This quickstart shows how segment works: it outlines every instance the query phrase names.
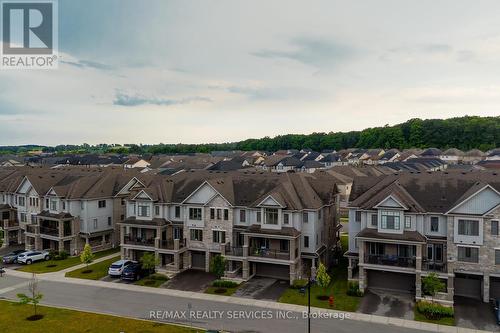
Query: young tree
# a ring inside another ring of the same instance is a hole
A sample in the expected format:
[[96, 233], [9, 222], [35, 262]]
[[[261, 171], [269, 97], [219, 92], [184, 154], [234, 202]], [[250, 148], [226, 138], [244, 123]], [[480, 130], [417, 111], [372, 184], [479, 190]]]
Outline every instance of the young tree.
[[443, 291], [445, 288], [445, 283], [440, 280], [437, 274], [433, 272], [429, 274], [429, 275], [422, 278], [422, 285], [424, 293], [433, 297], [435, 296], [437, 292]]
[[210, 266], [210, 272], [215, 275], [217, 279], [220, 279], [224, 274], [225, 270], [226, 262], [225, 258], [220, 255], [216, 255], [211, 259]]
[[153, 273], [155, 272], [155, 267], [159, 264], [159, 260], [155, 257], [154, 253], [153, 253], [145, 252], [140, 259], [141, 264], [143, 269], [148, 270], [148, 272]]
[[34, 316], [38, 315], [37, 314], [37, 306], [43, 297], [43, 294], [39, 293], [38, 286], [38, 281], [34, 272], [30, 281], [28, 285], [29, 294], [27, 295], [23, 293], [18, 293], [17, 296], [19, 298], [19, 302], [22, 304], [33, 304], [34, 308]]
[[319, 286], [326, 292], [327, 289], [330, 284], [331, 280], [330, 276], [327, 272], [326, 268], [324, 264], [320, 262], [319, 265], [316, 275], [316, 280]]
[[87, 269], [88, 267], [88, 265], [92, 262], [94, 258], [94, 254], [92, 252], [91, 246], [88, 244], [86, 244], [83, 251], [80, 256], [80, 258], [81, 262], [87, 265]]

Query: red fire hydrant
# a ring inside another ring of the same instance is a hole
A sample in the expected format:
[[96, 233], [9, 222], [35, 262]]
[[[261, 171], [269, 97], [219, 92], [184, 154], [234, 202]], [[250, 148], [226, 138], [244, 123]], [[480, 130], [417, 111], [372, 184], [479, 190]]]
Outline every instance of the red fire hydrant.
[[334, 297], [332, 294], [329, 298], [329, 305], [330, 307], [334, 307]]

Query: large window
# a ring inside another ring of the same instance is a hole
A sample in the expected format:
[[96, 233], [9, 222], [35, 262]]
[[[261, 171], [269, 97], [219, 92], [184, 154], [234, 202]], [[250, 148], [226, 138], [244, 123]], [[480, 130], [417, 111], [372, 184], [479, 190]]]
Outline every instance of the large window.
[[218, 231], [214, 230], [213, 233], [213, 243], [225, 243], [225, 231]]
[[202, 220], [202, 209], [200, 208], [189, 208], [189, 219], [192, 220]]
[[399, 230], [400, 228], [400, 213], [397, 211], [382, 211], [381, 214], [381, 228], [384, 229]]
[[56, 211], [57, 209], [57, 200], [53, 199], [51, 199], [50, 202], [50, 210]]
[[432, 216], [430, 219], [430, 231], [433, 232], [439, 232], [439, 218], [435, 216]]
[[200, 229], [190, 229], [190, 239], [193, 241], [203, 241], [203, 231]]
[[143, 217], [149, 217], [150, 215], [150, 205], [138, 204], [138, 216]]
[[278, 209], [270, 208], [266, 208], [265, 213], [265, 224], [270, 224], [274, 225], [278, 224]]
[[458, 233], [459, 235], [472, 236], [479, 236], [479, 221], [475, 220], [469, 220], [461, 219], [459, 220], [458, 221]]
[[459, 246], [458, 249], [458, 261], [466, 262], [477, 263], [479, 259], [479, 249], [474, 247], [467, 247]]

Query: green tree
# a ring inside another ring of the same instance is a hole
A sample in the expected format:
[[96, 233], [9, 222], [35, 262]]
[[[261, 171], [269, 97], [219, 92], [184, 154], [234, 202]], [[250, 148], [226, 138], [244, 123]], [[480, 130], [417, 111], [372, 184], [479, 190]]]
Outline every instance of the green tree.
[[89, 244], [85, 244], [84, 249], [81, 254], [80, 257], [81, 262], [85, 264], [87, 264], [86, 265], [88, 269], [88, 265], [92, 262], [94, 258], [94, 253], [93, 255], [91, 247]]
[[215, 275], [217, 279], [220, 279], [224, 274], [225, 270], [226, 262], [225, 258], [220, 255], [216, 255], [211, 259], [210, 264], [210, 272]]
[[330, 276], [327, 272], [326, 268], [324, 264], [320, 262], [319, 265], [316, 275], [316, 280], [319, 286], [326, 292], [327, 289], [330, 284], [331, 280]]
[[422, 285], [424, 293], [433, 297], [435, 296], [437, 292], [443, 291], [445, 288], [445, 283], [440, 280], [437, 274], [433, 272], [429, 274], [429, 275], [422, 278]]
[[27, 295], [23, 293], [18, 293], [17, 296], [19, 299], [19, 303], [24, 304], [33, 304], [34, 310], [34, 316], [38, 315], [37, 314], [37, 306], [40, 302], [44, 295], [40, 293], [38, 289], [38, 281], [36, 277], [35, 273], [32, 273], [32, 277], [28, 285], [29, 294]]
[[142, 268], [150, 272], [150, 273], [154, 273], [157, 265], [159, 265], [159, 259], [157, 259], [154, 253], [145, 252], [140, 259], [140, 261]]

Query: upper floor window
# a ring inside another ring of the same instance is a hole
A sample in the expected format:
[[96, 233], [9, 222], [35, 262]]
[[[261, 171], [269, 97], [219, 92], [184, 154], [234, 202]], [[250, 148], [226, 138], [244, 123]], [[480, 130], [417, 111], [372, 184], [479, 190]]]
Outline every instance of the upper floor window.
[[97, 229], [98, 227], [98, 219], [96, 218], [93, 219], [94, 229]]
[[217, 219], [220, 220], [221, 218], [222, 210], [220, 209], [218, 209], [216, 210], [217, 214]]
[[213, 220], [215, 219], [215, 208], [210, 208], [210, 219]]
[[318, 219], [321, 219], [322, 215], [322, 213], [321, 208], [318, 212]]
[[261, 221], [261, 211], [258, 211], [256, 214], [256, 220], [259, 224]]
[[479, 236], [479, 221], [475, 220], [471, 220], [459, 219], [458, 222], [458, 233], [459, 235], [472, 236]]
[[304, 236], [304, 247], [307, 248], [309, 247], [309, 236]]
[[246, 211], [243, 209], [241, 209], [240, 212], [240, 222], [246, 222]]
[[499, 221], [497, 220], [492, 220], [491, 223], [491, 235], [496, 236], [498, 236], [499, 230]]
[[308, 223], [309, 219], [309, 217], [308, 219], [309, 215], [308, 212], [304, 212], [303, 215], [303, 221], [304, 223]]
[[355, 221], [357, 222], [361, 222], [361, 213], [363, 212], [359, 211], [356, 211], [355, 214]]
[[411, 227], [411, 216], [405, 216], [405, 229], [410, 229]]
[[284, 224], [288, 225], [289, 223], [289, 214], [285, 213], [283, 216], [284, 220], [283, 221]]
[[225, 243], [225, 231], [218, 231], [214, 230], [213, 233], [213, 243]]
[[439, 232], [439, 218], [435, 216], [432, 216], [430, 219], [430, 231], [433, 232]]
[[202, 220], [202, 209], [200, 208], [189, 208], [189, 219], [192, 220]]
[[479, 249], [475, 247], [467, 247], [459, 246], [458, 249], [458, 260], [463, 262], [467, 262], [476, 263], [479, 261]]
[[106, 200], [99, 200], [98, 203], [98, 208], [105, 208], [106, 206]]
[[500, 265], [500, 249], [495, 249], [495, 265]]
[[275, 225], [278, 224], [278, 209], [272, 208], [266, 208], [265, 211], [265, 224], [271, 224]]
[[62, 201], [62, 209], [65, 210], [66, 208], [66, 202], [64, 201]]
[[108, 217], [108, 226], [111, 226], [112, 224], [112, 218], [110, 217]]
[[149, 217], [150, 215], [150, 206], [146, 204], [147, 205], [142, 204], [138, 204], [138, 216], [143, 217]]
[[48, 209], [49, 209], [50, 205], [49, 207], [49, 201], [48, 197], [45, 201], [45, 208]]
[[175, 206], [175, 218], [180, 218], [181, 207], [179, 206]]
[[84, 208], [84, 203], [85, 202], [81, 201], [81, 210], [85, 209]]
[[19, 196], [18, 201], [19, 206], [23, 206], [24, 208], [25, 204], [25, 197]]
[[53, 199], [51, 199], [50, 202], [50, 210], [54, 210], [53, 211], [57, 210], [57, 200]]
[[224, 212], [224, 220], [227, 220], [225, 221], [229, 220], [229, 211], [228, 209], [224, 209], [223, 214]]
[[376, 227], [377, 225], [378, 227], [378, 216], [377, 214], [373, 214], [372, 216], [371, 214], [371, 225]]
[[20, 218], [21, 222], [27, 222], [26, 213], [22, 213], [24, 212], [20, 213]]
[[160, 207], [159, 205], [155, 205], [155, 215], [158, 216], [160, 215]]
[[382, 211], [381, 214], [381, 228], [384, 229], [399, 230], [400, 228], [400, 213], [397, 211]]
[[203, 231], [200, 229], [190, 229], [190, 239], [193, 241], [203, 241]]

